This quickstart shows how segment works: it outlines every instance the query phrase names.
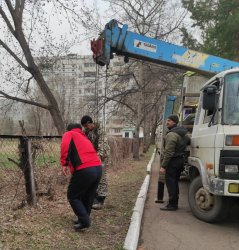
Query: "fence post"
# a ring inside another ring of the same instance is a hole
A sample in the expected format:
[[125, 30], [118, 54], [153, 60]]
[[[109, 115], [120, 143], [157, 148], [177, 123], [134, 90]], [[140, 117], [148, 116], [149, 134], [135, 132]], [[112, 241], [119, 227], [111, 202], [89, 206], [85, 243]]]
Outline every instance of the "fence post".
[[24, 175], [25, 181], [25, 185], [27, 197], [27, 203], [32, 206], [36, 206], [36, 190], [33, 165], [32, 159], [31, 148], [31, 141], [26, 137], [20, 137], [21, 159], [21, 163], [22, 169]]

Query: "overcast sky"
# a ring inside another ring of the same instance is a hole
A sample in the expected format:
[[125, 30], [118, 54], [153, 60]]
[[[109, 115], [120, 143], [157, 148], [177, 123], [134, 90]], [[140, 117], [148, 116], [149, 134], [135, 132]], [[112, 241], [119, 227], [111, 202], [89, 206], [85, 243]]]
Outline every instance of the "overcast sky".
[[[90, 47], [90, 42], [91, 38], [98, 38], [98, 32], [93, 32], [89, 34], [92, 37], [84, 37], [85, 31], [79, 23], [78, 32], [73, 33], [68, 21], [64, 14], [56, 14], [52, 5], [53, 1], [51, 1], [48, 3], [45, 1], [46, 4], [43, 6], [45, 13], [49, 13], [46, 19], [52, 31], [52, 37], [56, 38], [57, 42], [61, 37], [65, 37], [69, 39], [69, 41], [75, 36], [80, 36], [79, 42], [74, 46], [70, 49], [70, 53], [74, 53], [82, 55], [92, 55]], [[18, 65], [14, 59], [0, 46], [0, 70], [1, 74], [0, 81], [0, 89], [8, 92], [13, 95], [18, 94], [18, 84], [22, 82], [20, 75], [21, 76], [28, 79], [30, 75], [23, 70], [13, 73], [13, 71], [17, 71], [15, 65]], [[108, 13], [109, 3], [101, 0], [77, 0], [79, 3], [84, 2], [90, 8], [95, 7], [93, 8], [98, 9], [99, 15], [99, 20], [102, 24], [102, 29], [107, 22], [111, 19]], [[33, 30], [36, 44], [34, 42], [34, 50], [37, 49], [34, 53], [35, 56], [43, 56], [47, 54], [39, 53], [41, 47], [45, 46], [42, 33], [47, 31], [43, 27], [35, 25]], [[22, 49], [16, 50], [18, 43], [12, 43], [9, 33], [6, 29], [6, 25], [2, 21], [0, 17], [0, 38], [4, 40], [8, 45], [14, 44], [11, 48], [19, 55], [17, 51], [21, 51]], [[0, 0], [1, 7], [4, 7], [7, 15], [9, 15], [6, 6], [4, 6], [4, 1]], [[77, 13], [82, 13], [79, 8]], [[32, 25], [28, 22], [28, 26]], [[66, 54], [63, 51], [62, 55]]]
[[[97, 10], [98, 8], [99, 16], [98, 22], [101, 23], [102, 29], [103, 29], [105, 24], [111, 20], [109, 8], [109, 3], [102, 0], [87, 0], [85, 1], [88, 7], [95, 7]], [[90, 38], [87, 36], [84, 40], [84, 37], [81, 39], [85, 41], [83, 41], [77, 46], [72, 47], [72, 52], [78, 54], [83, 55], [87, 55], [92, 54], [90, 46], [90, 41], [92, 38], [96, 38], [98, 37], [98, 33], [92, 33]]]
[[[98, 37], [98, 32], [96, 31], [89, 32], [88, 36], [86, 38], [84, 35], [85, 30], [83, 29], [81, 25], [77, 26], [78, 30], [73, 33], [71, 32], [71, 28], [67, 19], [67, 18], [60, 14], [52, 15], [52, 1], [48, 2], [50, 3], [46, 3], [45, 12], [49, 14], [49, 18], [48, 20], [52, 29], [52, 37], [56, 38], [56, 41], [59, 41], [60, 37], [66, 37], [70, 39], [75, 36], [79, 36], [80, 38], [78, 43], [70, 49], [70, 52], [82, 55], [91, 55], [92, 53], [90, 47], [90, 39]], [[79, 2], [84, 1], [89, 8], [94, 7], [98, 10], [99, 14], [98, 21], [103, 30], [105, 24], [113, 18], [115, 18], [110, 11], [108, 2], [101, 0], [78, 0]], [[45, 54], [41, 52], [40, 48], [45, 46], [42, 37], [44, 37], [43, 34], [45, 32], [44, 27], [36, 27], [34, 31], [36, 38], [36, 43], [33, 48], [36, 49], [35, 55], [40, 56], [39, 55], [43, 56], [48, 55], [47, 52]], [[7, 54], [5, 50], [0, 50], [0, 68], [3, 77], [3, 70], [8, 72], [12, 70], [8, 66], [14, 65], [11, 62], [12, 59], [9, 55], [9, 59], [6, 58]], [[2, 35], [8, 32], [2, 33], [1, 20], [0, 18], [0, 37], [1, 37], [7, 40], [7, 35]], [[2, 77], [0, 78], [0, 84], [3, 82]], [[80, 9], [77, 12], [83, 15]], [[180, 2], [180, 0], [175, 0], [176, 2]], [[7, 59], [9, 63], [7, 65]], [[0, 0], [1, 5], [2, 0]], [[40, 29], [38, 33], [38, 28]]]

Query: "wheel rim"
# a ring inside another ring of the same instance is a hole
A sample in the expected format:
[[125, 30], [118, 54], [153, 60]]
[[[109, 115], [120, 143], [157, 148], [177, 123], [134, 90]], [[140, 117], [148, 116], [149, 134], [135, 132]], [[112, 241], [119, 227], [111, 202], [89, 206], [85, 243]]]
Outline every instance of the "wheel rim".
[[197, 206], [204, 210], [208, 211], [209, 210], [213, 207], [214, 203], [213, 195], [208, 192], [207, 190], [202, 187], [195, 193], [195, 199]]

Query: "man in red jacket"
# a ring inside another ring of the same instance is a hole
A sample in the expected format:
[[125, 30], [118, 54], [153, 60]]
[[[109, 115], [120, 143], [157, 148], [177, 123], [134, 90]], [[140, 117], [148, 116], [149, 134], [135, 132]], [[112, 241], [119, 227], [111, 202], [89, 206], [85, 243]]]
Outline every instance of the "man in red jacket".
[[67, 132], [63, 135], [62, 139], [61, 148], [61, 159], [62, 171], [64, 175], [67, 175], [69, 168], [72, 175], [70, 181], [67, 192], [67, 198], [72, 208], [78, 219], [75, 223], [74, 227], [76, 230], [80, 230], [86, 228], [90, 226], [90, 215], [95, 195], [99, 182], [101, 178], [102, 172], [101, 162], [93, 146], [81, 129], [81, 124], [69, 124], [67, 128]]

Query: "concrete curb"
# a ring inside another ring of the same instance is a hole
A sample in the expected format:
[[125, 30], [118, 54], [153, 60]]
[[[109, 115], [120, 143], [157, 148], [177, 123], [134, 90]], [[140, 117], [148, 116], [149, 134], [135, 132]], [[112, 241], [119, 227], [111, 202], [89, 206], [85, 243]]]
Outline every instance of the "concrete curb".
[[156, 150], [155, 148], [152, 156], [147, 166], [147, 173], [150, 174], [151, 172], [151, 166], [154, 160], [156, 152]]
[[125, 239], [124, 246], [123, 248], [126, 250], [136, 250], [138, 245], [138, 241], [140, 232], [141, 221], [143, 213], [145, 201], [147, 196], [148, 189], [150, 181], [150, 178], [151, 166], [154, 159], [156, 150], [154, 150], [154, 152], [147, 166], [147, 174], [142, 185], [134, 207], [130, 225]]

